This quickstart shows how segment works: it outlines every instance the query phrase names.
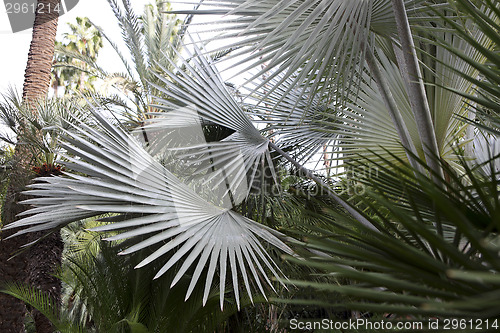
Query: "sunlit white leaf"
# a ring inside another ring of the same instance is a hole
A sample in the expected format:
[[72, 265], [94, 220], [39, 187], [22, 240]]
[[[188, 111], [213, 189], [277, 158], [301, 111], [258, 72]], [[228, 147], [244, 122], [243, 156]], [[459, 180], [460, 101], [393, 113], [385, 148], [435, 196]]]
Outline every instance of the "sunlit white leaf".
[[[209, 292], [215, 265], [219, 265], [219, 273], [225, 278], [227, 265], [229, 265], [235, 290], [240, 288], [239, 280], [244, 273], [245, 288], [250, 292], [246, 276], [248, 271], [261, 292], [263, 281], [270, 281], [265, 277], [269, 271], [279, 278], [282, 274], [259, 242], [264, 241], [288, 253], [292, 251], [279, 239], [280, 234], [226, 208], [214, 205], [204, 199], [151, 156], [133, 136], [96, 113], [98, 130], [81, 123], [74, 132], [67, 132], [64, 147], [67, 152], [67, 168], [79, 173], [67, 172], [64, 176], [40, 178], [26, 194], [35, 198], [24, 201], [34, 207], [22, 214], [23, 218], [7, 226], [6, 229], [25, 227], [13, 236], [18, 236], [32, 231], [45, 230], [63, 226], [73, 221], [106, 213], [113, 213], [122, 215], [112, 223], [97, 227], [94, 231], [110, 231], [119, 232], [108, 239], [118, 240], [141, 236], [141, 241], [121, 252], [127, 254], [150, 246], [161, 245], [158, 249], [140, 263], [140, 267], [171, 254], [162, 269], [157, 274], [157, 278], [177, 264], [182, 264], [180, 275], [190, 267], [196, 267], [192, 285], [198, 281], [200, 271], [208, 266], [209, 275], [205, 284], [205, 302]], [[252, 253], [236, 266], [235, 257], [243, 258], [240, 253]], [[225, 286], [221, 284], [221, 307], [223, 299]], [[208, 257], [212, 258], [208, 265]]]

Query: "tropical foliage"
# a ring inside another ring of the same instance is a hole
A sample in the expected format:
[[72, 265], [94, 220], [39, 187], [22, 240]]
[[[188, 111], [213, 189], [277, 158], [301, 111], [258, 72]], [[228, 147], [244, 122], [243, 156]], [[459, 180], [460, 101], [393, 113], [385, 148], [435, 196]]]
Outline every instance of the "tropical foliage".
[[[116, 260], [116, 252], [123, 244], [103, 241], [101, 237], [91, 232], [81, 232], [82, 223], [64, 231], [63, 235], [71, 245], [65, 252], [65, 269], [60, 277], [65, 283], [67, 292], [64, 298], [61, 313], [56, 312], [51, 300], [46, 298], [41, 293], [21, 284], [7, 285], [6, 292], [19, 297], [45, 314], [60, 332], [162, 332], [166, 331], [185, 332], [202, 332], [223, 329], [225, 320], [237, 312], [236, 304], [229, 298], [225, 299], [225, 310], [220, 312], [219, 295], [215, 292], [210, 293], [206, 305], [202, 305], [203, 287], [196, 287], [192, 298], [185, 302], [185, 290], [189, 284], [189, 279], [184, 276], [175, 288], [170, 287], [175, 274], [171, 272], [154, 281], [154, 269], [136, 271], [133, 267], [153, 252], [149, 249], [126, 257], [121, 260]], [[250, 305], [250, 301], [247, 297], [243, 302], [242, 307]], [[264, 302], [264, 298], [258, 298], [255, 302]]]
[[76, 24], [72, 23], [67, 23], [72, 33], [63, 33], [63, 41], [56, 41], [56, 50], [52, 73], [52, 87], [54, 90], [54, 96], [58, 96], [59, 87], [63, 87], [63, 94], [71, 93], [71, 90], [84, 91], [95, 91], [94, 85], [98, 76], [92, 75], [88, 62], [95, 64], [99, 51], [103, 46], [103, 41], [100, 33], [91, 23], [87, 17], [76, 17]]
[[[135, 279], [167, 279], [171, 289], [158, 285], [159, 293], [185, 293], [186, 306], [209, 304], [218, 293], [221, 309], [230, 296], [238, 308], [268, 295], [266, 288], [276, 288], [268, 273], [284, 285], [313, 288], [332, 297], [319, 300], [289, 299], [291, 303], [320, 305], [324, 308], [367, 311], [378, 315], [394, 314], [416, 318], [442, 317], [495, 319], [499, 317], [499, 155], [493, 143], [498, 142], [500, 81], [499, 52], [500, 6], [493, 0], [422, 1], [418, 0], [329, 1], [205, 1], [196, 10], [159, 13], [149, 10], [141, 21], [124, 1], [124, 11], [109, 0], [121, 25], [129, 34], [128, 44], [136, 70], [127, 65], [128, 74], [116, 79], [131, 90], [137, 108], [135, 128], [126, 127], [95, 104], [91, 122], [77, 122], [67, 128], [60, 143], [67, 172], [62, 176], [40, 178], [29, 190], [31, 209], [6, 229], [18, 229], [16, 235], [62, 227], [81, 219], [101, 218], [92, 231], [105, 232], [114, 245], [92, 260], [115, 248], [130, 256], [120, 269]], [[214, 50], [183, 40], [185, 29], [179, 39], [158, 33], [171, 14], [223, 15], [221, 34], [215, 38], [224, 44]], [[251, 77], [236, 91], [220, 77], [215, 63], [234, 59]], [[138, 322], [153, 331], [149, 316], [154, 310], [136, 304], [108, 322]], [[286, 280], [291, 265], [313, 275]], [[232, 51], [223, 58], [211, 57], [211, 51]], [[158, 58], [164, 47], [171, 53]], [[99, 277], [98, 263], [86, 265], [95, 268]], [[133, 262], [138, 271], [128, 272]], [[279, 254], [287, 254], [285, 264]], [[315, 162], [325, 165], [314, 169]]]

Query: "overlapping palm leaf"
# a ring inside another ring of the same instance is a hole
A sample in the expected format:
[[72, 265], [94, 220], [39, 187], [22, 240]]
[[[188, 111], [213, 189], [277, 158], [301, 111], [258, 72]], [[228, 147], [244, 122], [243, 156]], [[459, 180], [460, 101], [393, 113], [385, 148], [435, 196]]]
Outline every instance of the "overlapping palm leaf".
[[[466, 140], [459, 140], [465, 136], [466, 126], [463, 119], [474, 119], [474, 106], [470, 103], [477, 99], [481, 100], [483, 92], [477, 93], [479, 87], [487, 82], [481, 79], [483, 76], [482, 71], [489, 66], [490, 59], [487, 50], [491, 50], [494, 44], [488, 32], [483, 29], [482, 25], [477, 23], [475, 17], [455, 9], [455, 15], [449, 15], [445, 18], [446, 11], [441, 12], [437, 10], [434, 11], [443, 17], [443, 21], [436, 21], [435, 25], [429, 24], [420, 26], [422, 42], [422, 58], [430, 64], [431, 60], [436, 60], [434, 64], [424, 70], [424, 78], [429, 84], [427, 88], [429, 102], [433, 117], [436, 135], [441, 156], [448, 162], [460, 170], [454, 151], [458, 143], [463, 147]], [[484, 13], [485, 17], [493, 21], [498, 19], [494, 12], [486, 9], [486, 2], [481, 0], [475, 10]], [[441, 28], [438, 32], [433, 28], [436, 24]], [[465, 139], [472, 140], [472, 136], [470, 135]], [[468, 38], [475, 42], [468, 42]], [[465, 34], [466, 38], [460, 37]]]
[[226, 282], [227, 270], [230, 269], [236, 298], [239, 303], [239, 279], [243, 279], [245, 288], [250, 295], [254, 289], [265, 292], [261, 280], [270, 282], [266, 275], [268, 270], [280, 278], [279, 269], [266, 252], [259, 238], [287, 252], [292, 251], [278, 238], [280, 234], [226, 208], [220, 207], [206, 201], [153, 158], [134, 137], [125, 132], [121, 127], [112, 123], [96, 111], [95, 116], [98, 128], [94, 129], [82, 123], [72, 132], [66, 132], [66, 142], [61, 145], [67, 152], [67, 167], [74, 171], [66, 173], [65, 177], [52, 177], [38, 178], [26, 195], [37, 196], [24, 202], [35, 207], [22, 214], [23, 218], [12, 224], [8, 228], [26, 227], [13, 236], [17, 236], [28, 232], [51, 229], [71, 222], [105, 213], [119, 214], [112, 219], [112, 223], [96, 228], [97, 231], [114, 231], [109, 240], [119, 240], [139, 236], [146, 236], [143, 240], [124, 250], [122, 254], [132, 253], [154, 244], [165, 244], [141, 262], [139, 268], [173, 251], [168, 260], [156, 276], [160, 276], [175, 265], [179, 269], [173, 284], [189, 269], [194, 269], [192, 280], [187, 293], [188, 298], [203, 270], [208, 269], [204, 298], [205, 302], [218, 267], [219, 272], [222, 304]]
[[[390, 48], [397, 47], [397, 40], [390, 40], [395, 34], [394, 15], [390, 1], [279, 1], [269, 2], [242, 0], [235, 2], [216, 2], [206, 1], [206, 9], [185, 12], [200, 14], [228, 14], [228, 19], [220, 21], [226, 31], [215, 39], [238, 37], [238, 41], [230, 45], [242, 48], [237, 52], [233, 52], [232, 57], [243, 56], [241, 63], [249, 64], [245, 70], [260, 68], [249, 81], [257, 82], [252, 87], [255, 96], [260, 96], [260, 102], [275, 110], [282, 104], [293, 109], [287, 113], [302, 113], [301, 130], [305, 127], [304, 119], [309, 118], [311, 110], [319, 99], [336, 115], [327, 117], [332, 123], [336, 122], [338, 104], [331, 94], [357, 97], [342, 99], [346, 105], [345, 131], [350, 132], [348, 149], [376, 150], [378, 154], [391, 157], [377, 146], [388, 148], [399, 156], [403, 156], [405, 150], [398, 142], [398, 137], [373, 79], [365, 78], [363, 52], [364, 47], [378, 48], [382, 39]], [[484, 63], [485, 57], [480, 54], [480, 49], [453, 37], [453, 32], [446, 29], [437, 31], [433, 27], [442, 25], [450, 16], [450, 7], [447, 3], [425, 4], [421, 1], [405, 1], [408, 17], [414, 29], [413, 34], [424, 50], [420, 55], [425, 80], [432, 84], [426, 86], [440, 155], [459, 169], [452, 147], [458, 143], [464, 145], [462, 138], [466, 127], [455, 115], [467, 116], [467, 105], [461, 97], [448, 90], [471, 91], [472, 85], [463, 76], [474, 77], [478, 72], [472, 64], [449, 51], [446, 47], [438, 45], [422, 32], [428, 28], [432, 35], [452, 43], [455, 49], [461, 49], [466, 56], [476, 63]], [[386, 60], [379, 51], [382, 71], [387, 74], [399, 109], [418, 152], [422, 153], [421, 138], [410, 111], [404, 80], [397, 72], [397, 63], [393, 54]], [[465, 29], [482, 48], [488, 41], [484, 32], [466, 20]], [[430, 50], [437, 63], [432, 64], [424, 53]], [[294, 105], [290, 105], [292, 97], [299, 92]], [[308, 109], [301, 104], [304, 97], [308, 102]], [[289, 123], [295, 117], [284, 114]], [[292, 131], [303, 137], [296, 127]], [[314, 142], [314, 146], [322, 147], [320, 142]], [[319, 132], [324, 129], [319, 125]]]
[[245, 105], [254, 122], [258, 124], [265, 124], [263, 130], [268, 137], [276, 141], [284, 149], [292, 152], [296, 160], [305, 163], [315, 156], [320, 149], [326, 150], [333, 149], [338, 142], [339, 136], [333, 131], [339, 123], [335, 116], [335, 110], [330, 108], [327, 103], [322, 102], [317, 98], [310, 101], [302, 94], [303, 90], [299, 87], [294, 87], [294, 77], [289, 77], [282, 80], [283, 75], [278, 76], [270, 81], [269, 87], [276, 87], [273, 91], [268, 93], [266, 88], [255, 90], [250, 86], [250, 91]]
[[[348, 96], [352, 82], [356, 81], [358, 69], [363, 67], [363, 59], [364, 49], [370, 46], [374, 33], [381, 36], [391, 36], [395, 31], [395, 22], [391, 2], [386, 0], [354, 1], [333, 0], [323, 1], [308, 0], [302, 1], [289, 1], [279, 0], [269, 1], [247, 0], [237, 1], [204, 1], [205, 8], [194, 11], [174, 11], [177, 13], [227, 15], [227, 19], [217, 21], [224, 27], [224, 32], [215, 38], [219, 41], [227, 39], [230, 47], [241, 47], [240, 51], [233, 53], [232, 57], [242, 56], [242, 60], [235, 65], [248, 64], [243, 71], [260, 68], [249, 80], [259, 78], [266, 74], [266, 79], [258, 88], [268, 83], [280, 74], [284, 74], [281, 83], [294, 74], [294, 83], [297, 88], [306, 85], [303, 94], [308, 93], [333, 96]], [[418, 19], [427, 8], [421, 5], [421, 0], [407, 0], [406, 5], [413, 18]], [[238, 38], [234, 43], [232, 38]], [[276, 88], [275, 84], [270, 91]]]
[[[202, 55], [200, 49], [195, 48], [194, 54], [189, 54], [189, 61], [179, 57], [182, 62], [180, 66], [171, 61], [171, 66], [177, 70], [173, 73], [165, 67], [163, 76], [158, 76], [164, 85], [155, 87], [165, 98], [157, 98], [154, 107], [164, 112], [150, 114], [153, 118], [148, 119], [142, 131], [148, 134], [148, 149], [161, 152], [166, 146], [173, 158], [183, 160], [188, 164], [197, 166], [193, 176], [203, 177], [205, 182], [212, 181], [211, 187], [220, 188], [221, 183], [228, 181], [226, 195], [233, 196], [233, 205], [241, 202], [248, 194], [253, 184], [258, 169], [267, 165], [273, 174], [274, 168], [268, 147], [269, 140], [260, 134], [243, 108], [230, 93], [213, 65]], [[209, 126], [215, 124], [231, 130], [232, 134], [218, 142], [207, 142], [202, 131], [203, 126]], [[178, 132], [179, 128], [183, 128], [182, 133]]]
[[[470, 106], [463, 94], [471, 94], [474, 86], [468, 78], [477, 77], [479, 72], [473, 64], [449, 49], [459, 49], [461, 54], [476, 64], [486, 63], [487, 59], [477, 48], [454, 36], [453, 31], [445, 29], [436, 33], [431, 24], [419, 24], [418, 34], [423, 50], [421, 50], [425, 79], [428, 84], [426, 88], [440, 155], [445, 160], [458, 170], [463, 170], [455, 153], [458, 146], [463, 147], [467, 141], [462, 139], [467, 127], [460, 118], [469, 116]], [[349, 148], [354, 153], [359, 153], [377, 160], [377, 155], [393, 161], [391, 154], [404, 158], [404, 148], [398, 143], [399, 138], [378, 90], [369, 74], [365, 72], [359, 86], [358, 98], [348, 102], [342, 111], [344, 115], [345, 148]], [[405, 82], [392, 50], [377, 48], [377, 54], [381, 70], [389, 85], [392, 94], [418, 153], [422, 155], [423, 151], [414, 117], [411, 111], [410, 102], [405, 86]], [[469, 19], [463, 21], [464, 27], [480, 45], [487, 48], [490, 43], [485, 33]], [[428, 34], [442, 40], [443, 44], [436, 45], [428, 39]], [[436, 18], [432, 24], [440, 24], [440, 18]], [[432, 57], [434, 64], [429, 61], [424, 57]], [[462, 97], [455, 92], [462, 91]]]
[[[359, 177], [358, 181], [367, 186], [367, 192], [360, 197], [372, 222], [381, 226], [378, 232], [357, 226], [356, 222], [332, 210], [322, 218], [331, 223], [321, 228], [312, 228], [312, 234], [308, 233], [309, 247], [322, 253], [308, 262], [299, 262], [325, 271], [325, 275], [332, 278], [331, 283], [317, 283], [309, 281], [292, 281], [296, 284], [332, 294], [331, 300], [322, 304], [327, 307], [331, 306], [383, 314], [413, 315], [415, 319], [433, 317], [472, 318], [495, 319], [500, 315], [499, 306], [500, 281], [498, 277], [500, 262], [498, 247], [500, 221], [497, 214], [500, 204], [498, 192], [498, 170], [494, 175], [484, 177], [478, 168], [471, 168], [462, 160], [464, 171], [472, 185], [463, 184], [463, 177], [457, 176], [449, 166], [442, 166], [451, 178], [448, 189], [443, 190], [423, 175], [415, 176], [410, 168], [377, 164], [380, 170], [379, 177]], [[498, 156], [487, 160], [486, 165], [493, 166]], [[341, 304], [337, 301], [339, 294], [345, 296]], [[346, 278], [351, 284], [338, 283]], [[492, 327], [482, 327], [491, 331], [497, 331]]]
[[[352, 87], [357, 90], [357, 98], [347, 101], [344, 107], [316, 101], [304, 103], [304, 97], [288, 86], [293, 85], [292, 78], [287, 78], [280, 86], [275, 78], [268, 86], [278, 86], [275, 90], [267, 94], [264, 86], [263, 92], [253, 92], [262, 103], [253, 108], [260, 113], [261, 121], [272, 125], [269, 129], [275, 129], [278, 137], [285, 139], [289, 135], [302, 143], [301, 150], [305, 151], [307, 147], [314, 151], [329, 143], [348, 151], [350, 155], [336, 155], [345, 161], [355, 154], [362, 154], [376, 160], [381, 156], [393, 162], [392, 154], [404, 159], [405, 150], [399, 142], [399, 138], [383, 99], [370, 74], [364, 71], [359, 82]], [[434, 57], [437, 61], [431, 73], [427, 73], [426, 79], [431, 83], [428, 87], [430, 105], [441, 155], [449, 163], [458, 169], [462, 169], [457, 160], [455, 152], [458, 144], [462, 148], [468, 141], [461, 140], [467, 127], [459, 117], [467, 117], [470, 107], [463, 94], [469, 94], [474, 90], [470, 78], [477, 77], [479, 71], [466, 60], [450, 51], [450, 46], [434, 46]], [[376, 49], [380, 68], [385, 78], [418, 153], [423, 154], [422, 148], [415, 120], [411, 110], [409, 98], [405, 88], [405, 83], [391, 50]], [[443, 40], [447, 40], [466, 57], [477, 63], [486, 63], [486, 58], [476, 48], [452, 36], [450, 31], [439, 33]], [[483, 32], [470, 21], [466, 21], [467, 30], [473, 35], [475, 40], [486, 47], [490, 43]], [[461, 97], [456, 91], [463, 92]]]
[[[399, 141], [399, 137], [381, 95], [368, 71], [363, 71], [360, 82], [352, 86], [357, 92], [357, 98], [348, 101], [341, 107], [333, 103], [322, 102], [316, 97], [311, 103], [302, 94], [300, 89], [295, 88], [293, 78], [287, 78], [279, 85], [279, 77], [270, 81], [269, 86], [277, 87], [268, 94], [266, 87], [251, 94], [257, 103], [249, 103], [248, 107], [257, 116], [258, 122], [267, 124], [267, 130], [274, 136], [279, 139], [282, 146], [301, 146], [296, 152], [309, 157], [326, 146], [335, 146], [337, 154], [332, 154], [333, 158], [339, 158], [345, 161], [359, 153], [380, 161], [379, 156], [396, 163], [391, 154], [405, 159], [405, 150]], [[464, 99], [440, 86], [433, 86], [435, 103], [431, 107], [440, 125], [439, 138], [442, 143], [443, 154], [449, 163], [456, 159], [451, 150], [464, 129], [463, 124], [452, 115], [467, 115]], [[383, 74], [417, 151], [423, 154], [416, 124], [411, 108], [404, 80], [392, 54], [386, 55], [383, 49], [377, 48], [377, 57]], [[460, 80], [440, 67], [441, 78], [447, 83], [469, 89], [471, 88], [465, 79]], [[465, 71], [472, 69], [460, 59], [446, 54], [446, 50], [439, 49], [439, 59], [447, 58], [447, 64], [451, 63]], [[342, 155], [342, 151], [349, 153]]]
[[[346, 153], [342, 157], [347, 163], [351, 158], [356, 159], [358, 154], [380, 161], [381, 156], [396, 163], [395, 156], [405, 159], [406, 155], [405, 149], [401, 144], [398, 134], [380, 92], [377, 88], [373, 77], [365, 70], [357, 87], [359, 92], [356, 99], [347, 102], [345, 107], [340, 110], [339, 122], [341, 122], [333, 132], [344, 139], [339, 144]], [[404, 80], [396, 64], [378, 48], [377, 53], [380, 64], [380, 70], [384, 76], [412, 141], [418, 152], [422, 153], [422, 150], [415, 120], [411, 110], [409, 99], [405, 87]]]
[[[500, 27], [500, 12], [498, 1], [485, 0], [474, 2], [467, 0], [458, 0], [456, 4], [460, 20], [453, 18], [446, 18], [445, 26], [451, 29], [454, 35], [454, 39], [438, 38], [437, 43], [468, 65], [472, 70], [465, 71], [460, 67], [444, 65], [457, 76], [473, 85], [474, 91], [461, 91], [459, 87], [444, 85], [457, 94], [469, 100], [471, 109], [476, 109], [481, 117], [486, 119], [493, 125], [484, 129], [495, 132], [499, 124], [498, 117], [500, 113], [498, 88], [500, 84], [500, 69], [498, 65], [500, 59], [498, 52], [500, 41], [497, 34]], [[469, 49], [473, 49], [474, 53], [464, 51]]]
[[[446, 188], [442, 189], [426, 177], [396, 163], [380, 163], [370, 158], [366, 163], [373, 163], [379, 170], [377, 177], [357, 177], [356, 181], [363, 183], [369, 189], [360, 198], [371, 221], [379, 227], [380, 233], [356, 227], [356, 222], [343, 215], [332, 212], [332, 218], [321, 216], [331, 222], [331, 226], [313, 230], [320, 237], [310, 236], [310, 247], [322, 252], [320, 256], [306, 263], [325, 270], [325, 276], [332, 276], [332, 283], [294, 282], [324, 292], [330, 292], [333, 298], [341, 294], [349, 297], [343, 304], [348, 309], [366, 310], [372, 313], [393, 313], [425, 318], [431, 317], [492, 318], [498, 321], [500, 282], [498, 278], [500, 263], [498, 248], [499, 231], [498, 154], [494, 147], [495, 138], [491, 136], [486, 140], [476, 140], [476, 162], [458, 158], [455, 164], [442, 163], [446, 176]], [[443, 155], [449, 160], [448, 150], [455, 154], [450, 143], [458, 139], [461, 129], [453, 115], [465, 116], [468, 108], [476, 106], [486, 114], [494, 116], [498, 106], [498, 69], [494, 61], [498, 48], [498, 32], [490, 29], [498, 26], [498, 3], [490, 0], [479, 1], [459, 0], [455, 2], [464, 11], [458, 16], [449, 16], [445, 30], [431, 33], [439, 39], [438, 43], [426, 40], [434, 51], [431, 55], [438, 63], [428, 77], [434, 77], [436, 85], [427, 87]], [[483, 125], [483, 129], [492, 134], [497, 131], [497, 127], [487, 127]], [[496, 331], [498, 327], [482, 327], [483, 330]], [[338, 285], [344, 279], [350, 281], [351, 285]], [[339, 307], [338, 301], [322, 305]], [[470, 83], [477, 85], [473, 91]]]

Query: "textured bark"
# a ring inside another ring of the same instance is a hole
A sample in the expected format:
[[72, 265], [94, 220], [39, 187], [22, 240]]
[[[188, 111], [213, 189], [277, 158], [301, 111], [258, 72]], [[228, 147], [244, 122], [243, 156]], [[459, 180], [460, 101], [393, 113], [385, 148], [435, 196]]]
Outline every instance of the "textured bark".
[[[46, 294], [50, 296], [59, 307], [61, 302], [61, 293], [62, 287], [61, 282], [58, 278], [54, 277], [57, 267], [61, 266], [62, 253], [64, 245], [59, 231], [56, 231], [43, 239], [29, 249], [29, 257], [27, 265], [29, 284], [34, 287], [41, 290]], [[46, 333], [53, 332], [53, 327], [49, 320], [38, 311], [34, 309], [33, 316], [37, 333]], [[46, 232], [37, 232], [29, 235], [32, 240], [38, 239], [46, 234]]]
[[[33, 108], [37, 100], [46, 96], [50, 85], [51, 77], [51, 71], [53, 60], [55, 46], [55, 42], [59, 13], [54, 11], [50, 12], [46, 10], [41, 13], [37, 13], [35, 19], [32, 37], [25, 74], [25, 79], [23, 89], [23, 100]], [[42, 8], [48, 9], [49, 8], [54, 9], [60, 2], [60, 0], [38, 0], [38, 4], [43, 4]]]
[[[1, 231], [0, 236], [0, 284], [12, 282], [24, 282], [24, 275], [27, 257], [25, 252], [8, 260], [20, 247], [26, 243], [26, 239], [19, 237], [7, 240], [4, 239], [15, 231]], [[0, 293], [0, 332], [17, 333], [24, 332], [24, 320], [26, 308], [23, 302], [11, 296]], [[16, 215], [25, 208], [17, 202], [22, 200], [20, 189], [24, 188], [28, 181], [24, 175], [24, 171], [19, 168], [14, 168], [11, 176], [11, 180], [3, 207], [2, 221], [6, 223], [14, 221]]]
[[[59, 13], [54, 11], [50, 12], [45, 11], [43, 15], [36, 15], [32, 39], [28, 58], [23, 89], [23, 100], [33, 111], [37, 101], [46, 97], [51, 81], [51, 70], [53, 62], [55, 43]], [[61, 263], [63, 243], [59, 232], [56, 232], [30, 247], [27, 266], [28, 284], [50, 295], [56, 304], [60, 305], [61, 295], [61, 281], [53, 276], [57, 268]], [[37, 310], [32, 310], [37, 333], [50, 333], [55, 330], [49, 320]], [[49, 8], [53, 9], [61, 2], [57, 0], [38, 0], [38, 3], [44, 3], [43, 8]], [[27, 236], [30, 242], [42, 237], [43, 233], [34, 233]]]
[[[51, 71], [59, 13], [55, 11], [49, 11], [48, 7], [54, 9], [60, 0], [37, 0], [45, 10], [36, 14], [23, 87], [23, 103], [35, 113], [37, 101], [46, 97], [51, 79]], [[47, 265], [60, 261], [60, 257], [54, 261], [52, 257], [63, 251], [52, 249], [43, 253], [50, 246], [44, 245], [38, 249], [34, 248], [30, 254], [25, 253], [7, 262], [11, 254], [20, 250], [19, 246], [28, 243], [29, 239], [22, 237], [6, 240], [8, 233], [2, 231], [0, 245], [0, 283], [9, 282], [26, 282], [27, 278], [26, 269], [26, 262], [30, 260], [29, 269], [33, 271], [29, 276], [38, 277], [34, 280], [47, 275], [50, 270], [46, 270]], [[6, 225], [14, 221], [17, 214], [28, 208], [18, 203], [23, 199], [20, 193], [25, 187], [32, 175], [30, 163], [31, 159], [29, 149], [24, 145], [17, 145], [14, 158], [19, 163], [11, 175], [7, 198], [5, 203], [2, 222]], [[6, 295], [0, 295], [0, 333], [16, 333], [24, 331], [25, 306], [22, 302]], [[50, 290], [51, 293], [59, 291], [60, 299], [60, 281], [53, 285], [53, 278], [43, 282], [35, 282], [35, 286], [39, 287], [43, 290]], [[36, 323], [38, 333], [53, 332], [52, 326], [47, 326], [47, 319], [40, 321]], [[48, 242], [54, 244], [58, 247], [62, 248], [56, 239]], [[21, 133], [18, 141], [23, 142], [22, 125], [21, 123]], [[40, 315], [34, 314], [35, 318], [40, 318]]]

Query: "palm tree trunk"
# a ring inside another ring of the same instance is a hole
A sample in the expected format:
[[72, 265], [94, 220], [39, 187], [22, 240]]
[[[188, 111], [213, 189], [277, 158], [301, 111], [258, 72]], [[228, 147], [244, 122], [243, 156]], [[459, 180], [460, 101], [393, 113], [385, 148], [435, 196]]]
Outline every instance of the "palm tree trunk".
[[[18, 237], [6, 240], [14, 231], [0, 231], [0, 283], [7, 283], [16, 281], [23, 282], [26, 268], [27, 254], [24, 252], [12, 258], [10, 257], [26, 243], [26, 239]], [[26, 310], [25, 304], [20, 300], [6, 294], [0, 293], [0, 332], [20, 333], [24, 331], [24, 321]], [[29, 181], [25, 178], [26, 172], [17, 167], [18, 163], [16, 163], [9, 177], [10, 181], [5, 201], [3, 203], [2, 221], [4, 225], [15, 220], [16, 215], [23, 211], [23, 206], [17, 203], [22, 200], [20, 192]]]
[[51, 79], [51, 70], [53, 62], [55, 43], [59, 13], [55, 11], [49, 12], [49, 8], [53, 9], [60, 5], [60, 0], [38, 0], [39, 8], [44, 8], [44, 10], [36, 13], [28, 59], [25, 75], [25, 79], [23, 87], [23, 101], [34, 110], [37, 101], [47, 95]]
[[[41, 290], [47, 295], [51, 297], [60, 307], [61, 301], [61, 297], [62, 287], [61, 280], [54, 276], [58, 267], [60, 267], [62, 260], [62, 254], [64, 245], [59, 231], [56, 231], [44, 238], [30, 248], [29, 252], [29, 256], [27, 264], [27, 271], [29, 284]], [[36, 328], [37, 333], [52, 333], [54, 328], [50, 321], [36, 309], [32, 313]], [[47, 232], [36, 232], [31, 235], [31, 239], [35, 240], [43, 236]]]
[[[50, 84], [55, 42], [59, 12], [55, 11], [56, 6], [60, 6], [60, 0], [38, 0], [39, 8], [45, 9], [36, 13], [25, 75], [25, 80], [23, 88], [23, 103], [35, 113], [38, 101], [46, 97]], [[7, 235], [3, 232], [0, 248], [0, 278], [4, 281], [13, 281], [22, 282], [26, 280], [26, 261], [28, 261], [29, 277], [33, 286], [48, 292], [57, 300], [60, 296], [60, 281], [53, 281], [52, 276], [55, 262], [60, 262], [60, 255], [62, 251], [62, 242], [58, 233], [49, 241], [49, 245], [34, 245], [31, 252], [6, 261], [11, 254], [19, 250], [19, 245], [29, 243], [32, 239], [21, 238], [5, 240]], [[30, 151], [26, 146], [17, 144], [14, 158], [18, 163], [16, 170], [12, 175], [8, 190], [8, 197], [4, 210], [4, 226], [14, 221], [17, 214], [27, 209], [18, 203], [22, 197], [20, 193], [32, 177], [30, 162], [32, 157]], [[15, 299], [6, 295], [0, 295], [0, 332], [10, 332], [15, 333], [24, 331], [23, 323], [25, 310], [24, 305]], [[53, 332], [53, 327], [47, 319], [39, 314], [34, 313], [35, 322], [38, 333]], [[23, 142], [22, 124], [18, 142]]]
[[408, 75], [409, 83], [408, 81], [409, 91], [410, 105], [416, 121], [417, 127], [427, 163], [431, 169], [436, 173], [438, 179], [443, 177], [443, 172], [439, 162], [440, 155], [433, 122], [422, 78], [414, 43], [405, 7], [403, 0], [392, 0], [393, 8], [395, 15], [398, 33], [400, 40], [403, 52], [405, 68], [403, 69]]
[[[31, 107], [41, 98], [45, 98], [49, 90], [55, 46], [55, 42], [59, 13], [55, 11], [50, 12], [44, 11], [43, 15], [37, 13], [33, 30], [33, 35], [29, 53], [23, 89], [23, 101]], [[63, 244], [60, 233], [56, 231], [30, 248], [27, 266], [27, 275], [29, 284], [49, 295], [58, 305], [61, 301], [61, 281], [53, 276], [62, 259]], [[52, 333], [54, 329], [50, 321], [37, 310], [32, 310], [37, 333]], [[43, 8], [54, 8], [60, 4], [60, 0], [38, 0], [38, 3], [44, 3]], [[29, 234], [30, 242], [40, 238], [44, 234], [38, 233]]]

